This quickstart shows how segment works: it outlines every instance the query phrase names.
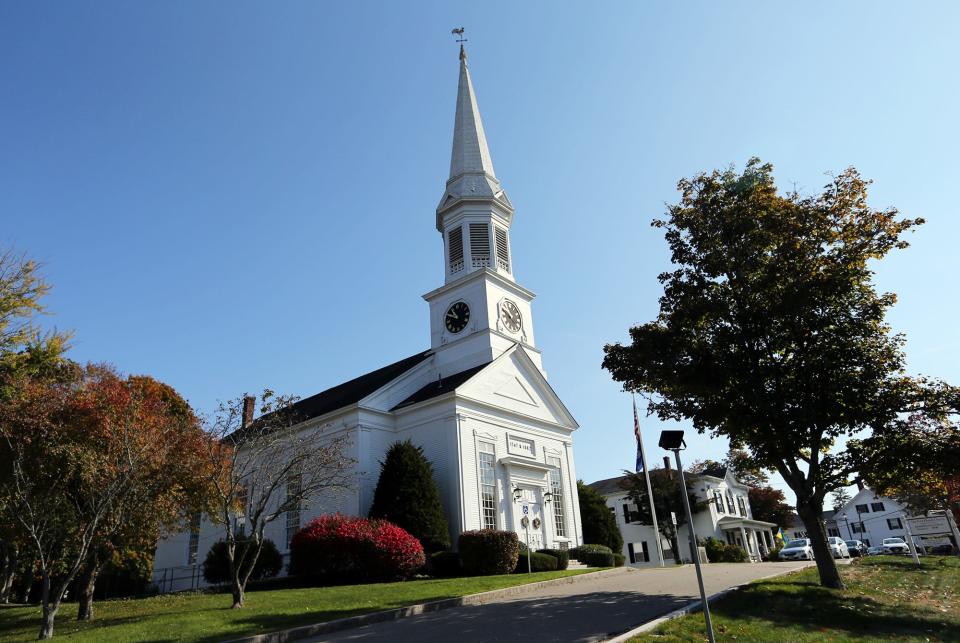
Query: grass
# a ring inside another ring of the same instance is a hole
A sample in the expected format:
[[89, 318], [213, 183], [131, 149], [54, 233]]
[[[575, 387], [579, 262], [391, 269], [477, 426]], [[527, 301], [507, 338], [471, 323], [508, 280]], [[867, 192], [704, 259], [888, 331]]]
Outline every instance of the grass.
[[[528, 574], [444, 579], [418, 580], [404, 582], [247, 592], [244, 609], [232, 611], [230, 594], [185, 593], [141, 599], [103, 601], [94, 605], [95, 620], [88, 623], [75, 622], [76, 604], [66, 603], [61, 607], [55, 626], [54, 637], [76, 641], [217, 641], [430, 601], [455, 597], [578, 574], [597, 570], [569, 570]], [[40, 626], [40, 607], [0, 606], [0, 640], [5, 642], [35, 640]]]
[[[824, 642], [901, 641], [960, 641], [960, 558], [934, 556], [922, 558], [922, 567], [918, 569], [910, 558], [882, 556], [862, 559], [839, 569], [847, 588], [841, 591], [820, 588], [816, 568], [810, 568], [786, 576], [753, 583], [710, 605], [716, 641]], [[634, 638], [630, 641], [668, 643], [706, 640], [703, 614], [698, 612], [666, 623], [652, 632]]]

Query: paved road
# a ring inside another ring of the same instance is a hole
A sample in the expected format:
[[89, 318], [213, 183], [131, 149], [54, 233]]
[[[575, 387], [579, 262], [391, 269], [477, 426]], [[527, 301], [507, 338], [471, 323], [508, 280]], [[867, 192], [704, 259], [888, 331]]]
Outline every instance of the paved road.
[[[623, 632], [679, 608], [699, 598], [694, 566], [688, 565], [682, 567], [644, 569], [622, 574], [540, 589], [500, 599], [484, 605], [460, 607], [338, 632], [311, 639], [315, 642], [338, 641], [375, 642], [384, 641], [449, 642], [462, 643], [529, 640], [583, 642], [600, 640]], [[813, 564], [808, 562], [782, 562], [749, 564], [708, 564], [703, 567], [705, 584], [708, 596], [729, 587], [774, 574], [796, 570]]]

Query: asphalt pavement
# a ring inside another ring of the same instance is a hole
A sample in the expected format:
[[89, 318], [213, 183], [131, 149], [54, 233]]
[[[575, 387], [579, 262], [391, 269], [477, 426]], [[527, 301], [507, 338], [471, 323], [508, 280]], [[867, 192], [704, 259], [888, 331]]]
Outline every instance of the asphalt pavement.
[[[482, 605], [458, 607], [388, 622], [374, 624], [308, 639], [314, 642], [368, 642], [397, 641], [474, 643], [524, 640], [577, 642], [600, 641], [624, 632], [682, 607], [699, 598], [694, 565], [685, 565], [681, 567], [647, 568], [613, 576], [592, 578], [588, 575], [572, 584], [542, 588], [492, 601]], [[715, 563], [702, 566], [707, 595], [757, 579], [801, 569], [814, 564], [807, 561], [767, 563]]]

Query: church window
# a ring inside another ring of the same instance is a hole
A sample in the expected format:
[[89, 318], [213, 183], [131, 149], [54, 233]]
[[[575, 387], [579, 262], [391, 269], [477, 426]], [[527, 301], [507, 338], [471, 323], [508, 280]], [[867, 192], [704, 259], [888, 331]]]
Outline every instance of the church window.
[[459, 226], [450, 230], [448, 234], [448, 244], [449, 264], [450, 272], [454, 273], [463, 269], [464, 266], [463, 229]]
[[190, 518], [187, 563], [189, 565], [193, 565], [197, 563], [198, 559], [199, 540], [201, 515], [200, 512], [194, 512]]
[[724, 513], [724, 508], [722, 495], [721, 491], [718, 489], [714, 491], [714, 501], [716, 509], [718, 513]]
[[488, 224], [482, 223], [470, 223], [469, 230], [472, 265], [473, 268], [481, 268], [490, 266], [490, 247], [489, 228]]
[[495, 235], [497, 263], [498, 268], [510, 273], [510, 265], [508, 241], [507, 233], [505, 229], [495, 226]]
[[493, 443], [479, 442], [479, 473], [481, 504], [481, 521], [483, 529], [496, 529], [496, 490], [495, 467], [495, 451]]
[[564, 506], [564, 495], [563, 490], [561, 466], [559, 458], [552, 457], [548, 459], [548, 463], [551, 467], [549, 476], [551, 488], [551, 503], [553, 507], [553, 513], [555, 525], [555, 535], [558, 537], [565, 537]]
[[287, 481], [286, 489], [287, 491], [287, 497], [285, 502], [286, 510], [285, 540], [288, 549], [292, 538], [300, 529], [301, 517], [301, 506], [300, 497], [302, 481], [299, 475], [295, 474], [291, 474]]

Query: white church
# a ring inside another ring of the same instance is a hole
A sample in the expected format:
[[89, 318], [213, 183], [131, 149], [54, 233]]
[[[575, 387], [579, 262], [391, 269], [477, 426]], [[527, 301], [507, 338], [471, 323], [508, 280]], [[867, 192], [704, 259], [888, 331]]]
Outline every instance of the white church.
[[[306, 427], [319, 426], [349, 435], [357, 470], [355, 489], [334, 498], [320, 498], [268, 526], [266, 535], [285, 553], [291, 536], [314, 516], [335, 511], [362, 516], [369, 512], [383, 457], [390, 444], [407, 439], [422, 447], [434, 470], [454, 544], [462, 531], [481, 529], [514, 530], [532, 549], [573, 547], [582, 543], [572, 439], [578, 424], [548, 383], [535, 340], [532, 310], [533, 293], [516, 282], [509, 235], [515, 210], [495, 174], [465, 55], [461, 46], [459, 80], [449, 179], [436, 210], [436, 228], [442, 234], [445, 272], [443, 285], [422, 296], [429, 305], [431, 348], [304, 399], [296, 404]], [[223, 529], [204, 520], [199, 527], [162, 540], [156, 551], [154, 580], [163, 592], [203, 585], [199, 568], [210, 546], [223, 537]]]

